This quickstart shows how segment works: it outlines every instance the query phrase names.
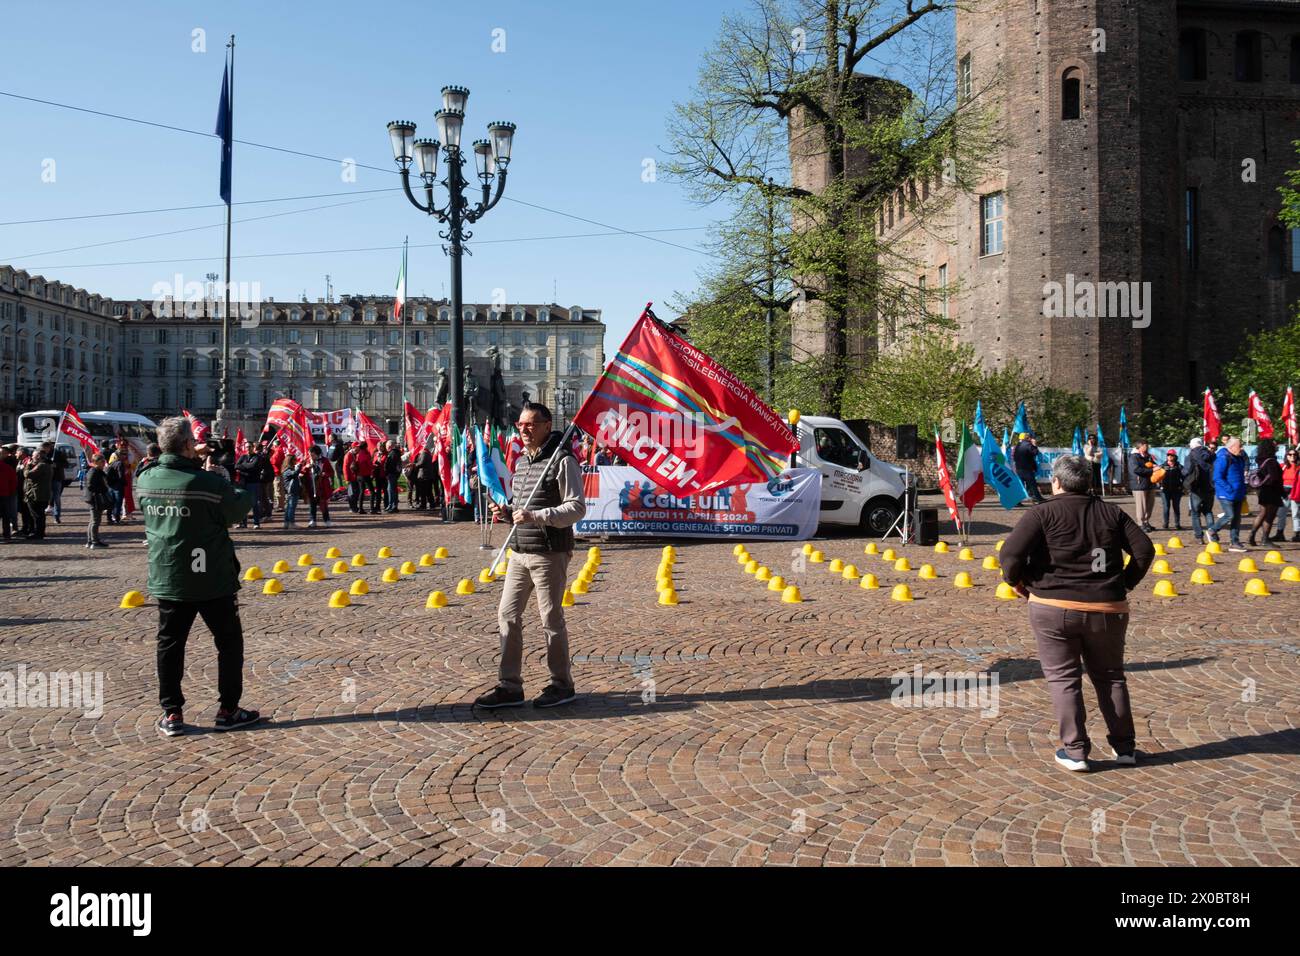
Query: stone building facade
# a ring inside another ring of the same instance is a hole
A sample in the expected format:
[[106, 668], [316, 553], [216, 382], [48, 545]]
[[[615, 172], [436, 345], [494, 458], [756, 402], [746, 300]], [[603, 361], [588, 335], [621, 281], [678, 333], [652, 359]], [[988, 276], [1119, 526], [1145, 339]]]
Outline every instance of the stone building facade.
[[[71, 401], [80, 409], [134, 411], [157, 420], [185, 409], [211, 420], [217, 412], [221, 351], [220, 304], [109, 300], [0, 265], [0, 433], [13, 434], [15, 414]], [[234, 420], [260, 427], [270, 403], [278, 396], [291, 396], [315, 411], [359, 406], [373, 418], [401, 418], [402, 324], [391, 319], [394, 298], [352, 295], [330, 302], [263, 302], [232, 325], [229, 409]], [[574, 414], [605, 365], [602, 310], [544, 304], [465, 304], [464, 310], [465, 358], [481, 389], [489, 388], [492, 370], [491, 348], [498, 350], [508, 401], [517, 408], [525, 396], [550, 405], [559, 423]], [[406, 304], [406, 396], [421, 410], [433, 404], [439, 381], [438, 370], [450, 366], [450, 305], [445, 299], [409, 298]]]
[[[1300, 139], [1300, 3], [1295, 0], [983, 0], [955, 14], [958, 96], [982, 98], [996, 116], [1000, 146], [972, 193], [958, 193], [941, 182], [903, 183], [875, 226], [917, 268], [899, 279], [915, 288], [928, 313], [946, 315], [989, 368], [1016, 357], [1055, 386], [1083, 393], [1101, 415], [1113, 419], [1121, 403], [1138, 410], [1146, 399], [1194, 398], [1219, 375], [1248, 333], [1289, 322], [1300, 296], [1300, 230], [1285, 230], [1278, 218], [1286, 170], [1300, 166], [1293, 140]], [[877, 348], [890, 348], [905, 331], [909, 315], [872, 316]]]

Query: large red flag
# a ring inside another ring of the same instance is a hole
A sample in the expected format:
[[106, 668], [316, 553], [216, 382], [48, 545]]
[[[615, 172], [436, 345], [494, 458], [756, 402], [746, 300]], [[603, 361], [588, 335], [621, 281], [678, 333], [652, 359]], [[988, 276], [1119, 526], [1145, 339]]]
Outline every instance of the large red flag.
[[785, 469], [799, 442], [782, 421], [745, 382], [659, 322], [647, 306], [574, 418], [575, 423], [671, 494], [685, 497], [744, 482], [767, 482]]
[[365, 442], [372, 454], [377, 444], [387, 440], [388, 436], [378, 425], [363, 412], [357, 411], [357, 427], [356, 432], [357, 440]]
[[1297, 412], [1292, 387], [1288, 385], [1281, 413], [1281, 419], [1285, 429], [1288, 443], [1294, 446], [1300, 443], [1300, 424], [1297, 420]]
[[242, 430], [242, 427], [238, 427], [235, 440], [235, 451], [238, 458], [248, 453], [249, 449], [249, 444]]
[[404, 401], [403, 417], [404, 421], [404, 437], [405, 445], [408, 450], [420, 450], [424, 446], [418, 440], [419, 432], [423, 424], [424, 416], [409, 402]]
[[1248, 416], [1258, 424], [1258, 438], [1272, 438], [1274, 434], [1274, 429], [1270, 418], [1256, 392], [1252, 388], [1248, 397]]
[[100, 453], [97, 443], [93, 439], [71, 403], [67, 403], [61, 420], [60, 431], [74, 438], [92, 455]]
[[204, 443], [208, 440], [210, 433], [210, 428], [201, 420], [186, 409], [182, 408], [183, 415], [190, 426], [193, 437], [196, 444]]
[[1203, 418], [1203, 438], [1206, 443], [1216, 440], [1221, 433], [1221, 420], [1211, 391], [1208, 387], [1204, 393]]
[[942, 442], [936, 430], [935, 437], [935, 444], [938, 473], [940, 484], [949, 513], [958, 530], [961, 531], [961, 523], [955, 494]]

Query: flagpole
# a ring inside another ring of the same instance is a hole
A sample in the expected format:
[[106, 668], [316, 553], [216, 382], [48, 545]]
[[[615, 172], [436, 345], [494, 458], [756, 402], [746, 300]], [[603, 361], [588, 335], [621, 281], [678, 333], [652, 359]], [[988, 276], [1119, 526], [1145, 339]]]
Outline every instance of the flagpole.
[[[222, 348], [219, 413], [223, 426], [227, 427], [230, 380], [230, 314], [232, 215], [232, 202], [227, 198], [225, 258], [225, 289], [222, 322]], [[228, 61], [229, 77], [226, 121], [232, 145], [230, 163], [233, 196], [233, 103], [235, 35], [231, 34], [228, 45], [229, 53]]]
[[402, 436], [404, 441], [406, 432], [405, 425], [406, 414], [405, 409], [406, 404], [407, 324], [406, 290], [409, 286], [409, 281], [407, 275], [407, 248], [409, 241], [409, 236], [404, 238], [402, 272], [402, 289], [403, 299], [400, 319], [401, 327], [401, 375], [400, 382], [402, 405], [401, 403], [403, 427]]

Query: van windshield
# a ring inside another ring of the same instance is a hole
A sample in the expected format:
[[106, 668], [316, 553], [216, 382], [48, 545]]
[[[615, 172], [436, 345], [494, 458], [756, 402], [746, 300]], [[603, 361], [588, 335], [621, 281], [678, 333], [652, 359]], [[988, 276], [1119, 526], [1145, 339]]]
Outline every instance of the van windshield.
[[818, 428], [813, 431], [817, 454], [821, 460], [857, 471], [860, 449], [847, 433], [838, 429]]
[[92, 437], [96, 439], [98, 444], [104, 444], [98, 439], [117, 439], [120, 429], [124, 430], [128, 427], [112, 421], [93, 419], [85, 422], [86, 426]]
[[55, 416], [27, 414], [19, 418], [19, 431], [24, 434], [39, 435], [43, 437], [53, 439], [59, 418]]

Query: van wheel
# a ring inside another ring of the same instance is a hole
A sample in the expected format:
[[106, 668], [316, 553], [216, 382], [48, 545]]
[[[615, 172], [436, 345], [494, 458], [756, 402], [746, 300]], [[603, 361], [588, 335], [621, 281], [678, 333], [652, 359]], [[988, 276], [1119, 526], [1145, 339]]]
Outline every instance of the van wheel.
[[879, 537], [885, 535], [893, 525], [901, 513], [901, 507], [897, 500], [884, 496], [870, 499], [863, 508], [859, 524], [863, 533]]

